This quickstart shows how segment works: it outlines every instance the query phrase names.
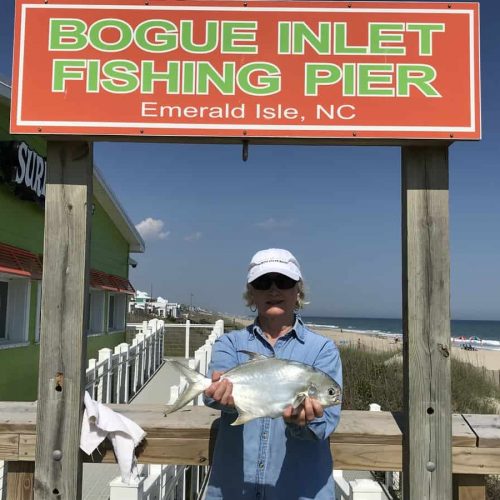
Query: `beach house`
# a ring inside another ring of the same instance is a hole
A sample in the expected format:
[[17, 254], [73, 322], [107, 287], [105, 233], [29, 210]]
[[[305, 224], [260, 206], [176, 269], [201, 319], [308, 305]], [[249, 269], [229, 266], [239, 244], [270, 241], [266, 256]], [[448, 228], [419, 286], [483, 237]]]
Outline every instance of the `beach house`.
[[[9, 135], [10, 85], [0, 79], [0, 400], [30, 401], [36, 399], [37, 392], [41, 299], [41, 280], [43, 268], [44, 218], [46, 155], [46, 142], [42, 137], [15, 136]], [[129, 280], [129, 265], [134, 263], [129, 254], [144, 252], [144, 242], [97, 168], [94, 165], [89, 295], [88, 305], [89, 309], [87, 358], [95, 357], [98, 350], [104, 347], [113, 347], [125, 340], [127, 302], [129, 296], [136, 291]]]

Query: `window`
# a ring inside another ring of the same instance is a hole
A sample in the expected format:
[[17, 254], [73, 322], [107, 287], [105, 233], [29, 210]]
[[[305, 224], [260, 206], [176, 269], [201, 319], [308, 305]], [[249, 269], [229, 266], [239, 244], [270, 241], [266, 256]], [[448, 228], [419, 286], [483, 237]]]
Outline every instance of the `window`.
[[108, 329], [112, 331], [115, 327], [115, 296], [110, 294], [109, 298], [108, 319]]
[[109, 294], [108, 321], [108, 331], [117, 330], [125, 330], [126, 305], [127, 299], [126, 294]]
[[104, 328], [105, 292], [98, 290], [91, 290], [89, 296], [89, 314], [88, 333], [91, 334], [104, 333]]
[[28, 338], [29, 311], [30, 305], [29, 299], [30, 295], [30, 281], [25, 278], [0, 277], [0, 341], [15, 343], [26, 342]]
[[37, 282], [36, 313], [35, 338], [35, 342], [39, 342], [40, 340], [41, 322], [41, 302], [42, 282], [40, 281]]
[[0, 339], [6, 339], [6, 333], [7, 309], [8, 289], [8, 283], [6, 282], [0, 281]]

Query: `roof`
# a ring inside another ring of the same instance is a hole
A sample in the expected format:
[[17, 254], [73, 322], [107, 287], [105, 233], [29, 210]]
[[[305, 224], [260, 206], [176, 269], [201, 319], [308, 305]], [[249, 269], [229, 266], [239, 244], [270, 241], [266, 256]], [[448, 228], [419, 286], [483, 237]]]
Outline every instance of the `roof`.
[[[96, 199], [106, 212], [129, 245], [129, 251], [132, 253], [142, 253], [146, 250], [144, 241], [131, 221], [111, 189], [105, 181], [103, 175], [97, 166], [94, 163], [93, 174], [93, 193]], [[0, 97], [4, 100], [10, 103], [11, 97], [11, 86], [8, 80], [4, 76], [0, 75]]]
[[94, 186], [93, 193], [95, 197], [111, 219], [122, 235], [129, 244], [130, 252], [135, 253], [142, 253], [146, 250], [144, 241], [131, 221], [115, 195], [111, 189], [106, 183], [102, 174], [98, 167], [94, 163]]
[[34, 279], [41, 279], [42, 275], [42, 264], [39, 257], [34, 253], [9, 245], [0, 243], [0, 272], [4, 272], [8, 274], [12, 274], [27, 277]]
[[0, 96], [10, 101], [10, 91], [11, 87], [9, 83], [7, 83], [7, 82], [1, 74], [0, 77]]

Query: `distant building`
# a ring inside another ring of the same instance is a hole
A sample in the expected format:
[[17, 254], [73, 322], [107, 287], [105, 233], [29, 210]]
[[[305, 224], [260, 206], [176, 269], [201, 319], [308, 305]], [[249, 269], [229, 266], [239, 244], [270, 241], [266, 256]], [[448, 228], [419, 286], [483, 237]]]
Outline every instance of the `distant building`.
[[171, 302], [161, 297], [155, 299], [150, 297], [147, 292], [143, 292], [138, 290], [129, 302], [129, 312], [133, 312], [136, 310], [142, 310], [161, 317], [169, 317], [175, 319], [179, 318], [180, 308], [180, 304]]
[[[0, 80], [0, 400], [35, 400], [37, 393], [43, 258], [45, 184], [46, 161], [46, 142], [42, 137], [14, 136], [9, 135], [10, 87]], [[128, 279], [130, 253], [144, 252], [144, 242], [98, 170], [94, 168], [89, 288], [88, 358], [96, 357], [98, 349], [105, 347], [111, 348], [125, 340], [127, 299], [136, 292]]]
[[152, 301], [148, 293], [137, 290], [135, 294], [130, 298], [129, 307], [129, 312], [133, 312], [135, 310], [139, 310], [148, 311], [147, 305]]
[[154, 307], [158, 315], [164, 317], [170, 317], [176, 320], [179, 316], [180, 310], [180, 304], [170, 302], [166, 299], [161, 298], [163, 297], [158, 297], [154, 303]]

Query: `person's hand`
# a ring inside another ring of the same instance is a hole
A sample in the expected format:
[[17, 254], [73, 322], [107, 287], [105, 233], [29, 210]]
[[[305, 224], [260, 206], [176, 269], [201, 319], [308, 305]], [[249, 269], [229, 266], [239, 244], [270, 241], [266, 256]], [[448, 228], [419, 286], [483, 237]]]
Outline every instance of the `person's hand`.
[[319, 401], [313, 398], [306, 397], [303, 403], [295, 409], [290, 405], [284, 410], [283, 415], [285, 422], [296, 425], [303, 426], [315, 419], [323, 416], [323, 408]]
[[211, 398], [225, 406], [234, 406], [234, 400], [232, 394], [233, 384], [227, 379], [220, 380], [221, 375], [225, 372], [220, 372], [214, 371], [212, 374], [212, 384], [203, 392], [206, 396]]

